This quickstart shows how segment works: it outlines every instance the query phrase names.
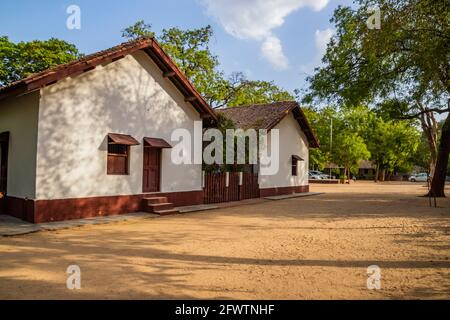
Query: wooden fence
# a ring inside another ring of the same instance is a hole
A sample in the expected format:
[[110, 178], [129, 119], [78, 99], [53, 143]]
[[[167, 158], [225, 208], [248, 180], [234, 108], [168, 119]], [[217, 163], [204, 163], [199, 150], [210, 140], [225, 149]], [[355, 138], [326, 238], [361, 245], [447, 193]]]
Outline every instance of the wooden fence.
[[241, 173], [237, 172], [232, 172], [228, 173], [228, 186], [227, 183], [227, 173], [221, 172], [205, 172], [204, 189], [204, 203], [209, 204], [243, 200], [244, 199], [258, 198], [259, 194], [258, 175], [253, 173], [242, 173], [242, 183], [240, 186], [240, 177]]
[[241, 189], [241, 199], [246, 199], [259, 198], [260, 195], [259, 192], [258, 175], [253, 173], [243, 173], [243, 181]]

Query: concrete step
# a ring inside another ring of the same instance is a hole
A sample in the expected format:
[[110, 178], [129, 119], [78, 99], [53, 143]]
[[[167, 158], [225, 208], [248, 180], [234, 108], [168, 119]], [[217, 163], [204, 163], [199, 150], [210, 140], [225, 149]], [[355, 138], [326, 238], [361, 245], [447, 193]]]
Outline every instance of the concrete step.
[[181, 213], [177, 210], [175, 209], [171, 209], [169, 210], [155, 210], [154, 213], [159, 215], [162, 216], [178, 214]]
[[153, 212], [157, 210], [169, 210], [174, 209], [174, 205], [171, 203], [159, 203], [157, 204], [147, 204], [147, 208]]
[[146, 197], [143, 199], [146, 203], [151, 204], [157, 204], [168, 203], [168, 201], [167, 197]]

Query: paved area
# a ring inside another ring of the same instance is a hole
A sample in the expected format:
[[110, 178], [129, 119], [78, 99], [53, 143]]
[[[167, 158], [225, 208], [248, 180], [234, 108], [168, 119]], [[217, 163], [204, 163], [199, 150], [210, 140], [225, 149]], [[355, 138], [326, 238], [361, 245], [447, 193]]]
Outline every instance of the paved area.
[[207, 205], [201, 205], [187, 206], [174, 208], [176, 209], [181, 213], [188, 213], [202, 211], [217, 209], [220, 207], [217, 205], [209, 205], [205, 204]]
[[[146, 219], [159, 217], [159, 215], [142, 212], [132, 213], [127, 214], [88, 218], [54, 222], [34, 224], [6, 215], [0, 215], [0, 237], [5, 236], [15, 236], [42, 231], [53, 231], [80, 227], [90, 225], [106, 224], [124, 221]], [[174, 208], [182, 214], [211, 210], [222, 208], [246, 205], [263, 202], [263, 199], [251, 199], [247, 200], [225, 203], [188, 206]], [[274, 200], [280, 200], [283, 198], [271, 199]], [[289, 195], [288, 198], [289, 198], [295, 195]]]
[[7, 215], [0, 215], [0, 236], [14, 236], [43, 231], [53, 231], [74, 228], [90, 225], [95, 225], [106, 224], [124, 221], [140, 220], [158, 217], [158, 215], [150, 214], [141, 212], [139, 213], [134, 213], [119, 215], [81, 219], [37, 224], [33, 224]]
[[[316, 185], [310, 191], [326, 193], [315, 197], [295, 198], [278, 201], [266, 201], [154, 219], [139, 219], [99, 225], [90, 224], [79, 228], [39, 232], [20, 236], [0, 238], [0, 299], [218, 299], [450, 299], [450, 199], [438, 199], [438, 208], [429, 208], [428, 199], [420, 197], [427, 190], [422, 184], [394, 183], [379, 184], [358, 182], [350, 185]], [[76, 264], [81, 268], [81, 290], [67, 290], [67, 267]], [[379, 266], [380, 290], [369, 290], [367, 284], [369, 279], [368, 266]]]
[[0, 236], [6, 236], [21, 235], [34, 232], [40, 231], [42, 229], [38, 225], [32, 224], [10, 216], [4, 215], [0, 215]]
[[324, 193], [314, 192], [309, 192], [305, 193], [296, 193], [287, 195], [283, 195], [266, 197], [264, 199], [277, 201], [278, 200], [282, 200], [294, 198], [306, 197], [319, 195]]

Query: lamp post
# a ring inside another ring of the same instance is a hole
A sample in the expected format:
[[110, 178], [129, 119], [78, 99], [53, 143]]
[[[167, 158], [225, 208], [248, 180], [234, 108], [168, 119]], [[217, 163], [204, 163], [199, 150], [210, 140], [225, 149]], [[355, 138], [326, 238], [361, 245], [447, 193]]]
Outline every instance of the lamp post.
[[[333, 119], [331, 116], [330, 121], [330, 161], [331, 159], [332, 152], [333, 136]], [[332, 171], [331, 164], [330, 162], [329, 175], [330, 180], [332, 177]]]

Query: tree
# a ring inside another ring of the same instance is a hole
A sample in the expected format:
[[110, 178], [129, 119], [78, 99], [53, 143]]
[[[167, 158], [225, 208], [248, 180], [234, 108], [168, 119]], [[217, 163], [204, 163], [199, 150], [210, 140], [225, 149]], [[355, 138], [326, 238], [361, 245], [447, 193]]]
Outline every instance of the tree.
[[0, 38], [0, 86], [6, 85], [24, 78], [34, 73], [42, 71], [60, 64], [64, 64], [83, 56], [74, 45], [62, 40], [52, 38], [46, 41], [34, 40], [36, 41], [14, 43], [9, 41], [8, 37], [4, 36]]
[[384, 181], [386, 173], [393, 173], [396, 171], [409, 171], [414, 163], [418, 163], [414, 157], [419, 147], [420, 141], [420, 133], [411, 122], [403, 121], [384, 121], [381, 117], [377, 117], [373, 123], [373, 129], [371, 132], [372, 137], [367, 140], [368, 148], [371, 153], [371, 159], [375, 164], [377, 169], [376, 180]]
[[[421, 161], [426, 159], [427, 163], [420, 161], [420, 165], [424, 168], [428, 168], [428, 172], [430, 176], [434, 176], [434, 171], [436, 166], [438, 150], [440, 127], [436, 119], [434, 112], [425, 112], [420, 114], [418, 118], [422, 128], [423, 133], [421, 142], [426, 142], [425, 144], [421, 143], [420, 147], [427, 146], [428, 151], [423, 148], [421, 150], [422, 152], [420, 156]], [[389, 99], [377, 105], [377, 112], [385, 119], [404, 119], [403, 114], [407, 114], [409, 107], [407, 102], [403, 102], [393, 99]], [[425, 111], [426, 109], [420, 101], [417, 101], [418, 110]]]
[[219, 70], [219, 62], [217, 57], [211, 53], [209, 46], [213, 33], [211, 26], [205, 26], [207, 27], [190, 30], [184, 30], [177, 28], [164, 29], [159, 40], [164, 49], [172, 58], [175, 62], [185, 74], [189, 80], [193, 82], [196, 88], [203, 95], [210, 105], [216, 106], [222, 106], [222, 102], [230, 93], [234, 89], [230, 82], [226, 80], [223, 72]]
[[[445, 175], [450, 151], [450, 95], [449, 40], [448, 10], [446, 0], [357, 0], [358, 7], [354, 9], [347, 7], [340, 7], [335, 11], [332, 21], [336, 26], [336, 35], [331, 41], [323, 58], [323, 67], [317, 70], [315, 75], [309, 78], [310, 88], [304, 101], [323, 100], [333, 101], [343, 105], [356, 106], [362, 103], [375, 103], [389, 99], [397, 100], [397, 112], [402, 119], [413, 119], [432, 113], [447, 114], [441, 135], [430, 195], [439, 197], [444, 196]], [[381, 29], [372, 31], [366, 24], [372, 12], [371, 7], [379, 7], [382, 14]]]
[[151, 38], [154, 37], [154, 33], [155, 32], [151, 31], [152, 26], [150, 24], [146, 24], [144, 20], [139, 20], [133, 25], [126, 28], [122, 30], [122, 37], [130, 39], [135, 39], [143, 37]]
[[[164, 49], [175, 62], [211, 106], [218, 108], [226, 106], [231, 106], [271, 102], [294, 99], [287, 91], [281, 89], [272, 82], [249, 80], [240, 72], [232, 73], [228, 78], [220, 68], [220, 64], [217, 57], [211, 52], [209, 44], [213, 36], [213, 31], [211, 25], [206, 27], [190, 30], [184, 30], [177, 28], [163, 29], [161, 35], [155, 37]], [[147, 24], [143, 21], [138, 21], [137, 23], [123, 30], [122, 34], [124, 37], [133, 39], [143, 36], [155, 36], [151, 30], [151, 25]]]
[[357, 168], [361, 161], [365, 159], [369, 159], [370, 155], [364, 140], [361, 136], [354, 132], [341, 132], [341, 134], [336, 137], [333, 148], [333, 159], [335, 159], [338, 164], [344, 166], [344, 174], [349, 178], [352, 170]]
[[[331, 122], [334, 118], [334, 125], [338, 124], [339, 118], [336, 111], [332, 108], [328, 107], [320, 110], [315, 110], [312, 108], [305, 108], [303, 109], [306, 116], [320, 142], [320, 148], [312, 149], [310, 151], [310, 167], [313, 169], [323, 170], [328, 163], [333, 162], [331, 155]], [[339, 131], [335, 131], [336, 135], [340, 133]]]
[[251, 104], [260, 104], [281, 101], [294, 100], [294, 97], [286, 91], [280, 88], [272, 82], [264, 81], [252, 81], [245, 80], [241, 81], [241, 85], [240, 91], [238, 89], [228, 103], [228, 106], [235, 106]]
[[[420, 133], [417, 127], [417, 121], [405, 120], [400, 121], [391, 119], [386, 115], [382, 115], [366, 106], [360, 106], [351, 108], [343, 107], [337, 111], [333, 108], [327, 107], [317, 111], [306, 109], [305, 111], [321, 143], [321, 150], [311, 150], [311, 164], [322, 169], [328, 161], [346, 167], [347, 172], [356, 166], [360, 160], [371, 160], [377, 167], [376, 179], [384, 180], [386, 173], [403, 172], [409, 171], [414, 164], [418, 164], [417, 154], [420, 138]], [[354, 155], [348, 157], [354, 159], [353, 164], [345, 158], [343, 153], [359, 153], [353, 149], [364, 149], [363, 144], [370, 153], [370, 157], [359, 158]], [[333, 147], [331, 143], [331, 120], [333, 120]], [[351, 139], [355, 139], [355, 148], [350, 146]]]

